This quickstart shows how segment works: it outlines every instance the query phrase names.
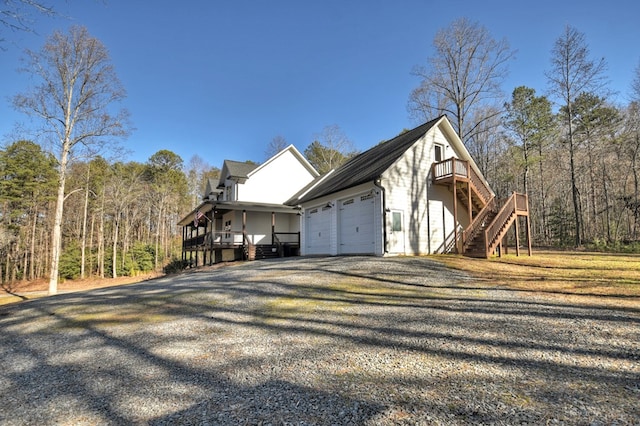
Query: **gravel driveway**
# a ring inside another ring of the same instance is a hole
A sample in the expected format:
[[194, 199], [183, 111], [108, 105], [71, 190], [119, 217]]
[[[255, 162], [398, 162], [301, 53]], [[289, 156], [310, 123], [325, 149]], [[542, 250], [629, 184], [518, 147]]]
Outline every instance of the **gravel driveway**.
[[273, 424], [538, 424], [623, 425], [640, 423], [640, 306], [611, 308], [592, 297], [573, 297], [500, 289], [445, 268], [429, 258], [337, 257], [260, 261], [157, 279], [139, 284], [50, 297], [0, 308], [0, 423], [4, 425], [187, 424], [216, 425]]

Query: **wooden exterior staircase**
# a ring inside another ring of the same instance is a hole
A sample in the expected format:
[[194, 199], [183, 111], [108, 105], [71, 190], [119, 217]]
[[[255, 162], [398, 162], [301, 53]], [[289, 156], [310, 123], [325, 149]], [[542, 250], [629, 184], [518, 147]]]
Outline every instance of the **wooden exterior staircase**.
[[502, 254], [502, 245], [504, 238], [514, 224], [516, 229], [516, 251], [519, 256], [519, 217], [525, 217], [528, 248], [528, 254], [531, 255], [531, 245], [528, 202], [528, 198], [526, 194], [513, 193], [508, 199], [499, 202], [484, 179], [475, 171], [470, 162], [454, 158], [435, 163], [432, 170], [433, 182], [440, 185], [448, 185], [453, 192], [454, 202], [454, 216], [458, 224], [459, 204], [465, 209], [471, 222], [460, 234], [456, 226], [455, 238], [455, 251], [471, 257], [481, 257], [488, 258], [500, 247], [499, 253]]

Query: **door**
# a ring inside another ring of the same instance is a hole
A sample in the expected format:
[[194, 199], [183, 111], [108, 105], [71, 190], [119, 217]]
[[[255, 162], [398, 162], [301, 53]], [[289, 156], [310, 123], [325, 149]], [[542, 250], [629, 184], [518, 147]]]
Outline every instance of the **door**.
[[339, 254], [374, 254], [375, 250], [374, 233], [374, 195], [370, 193], [366, 193], [345, 199], [339, 202]]
[[399, 210], [392, 210], [387, 215], [387, 224], [388, 234], [389, 252], [393, 254], [405, 254], [405, 242], [404, 219], [403, 211]]
[[311, 255], [326, 254], [330, 254], [330, 230], [331, 208], [327, 206], [321, 206], [309, 209], [305, 212], [305, 254]]

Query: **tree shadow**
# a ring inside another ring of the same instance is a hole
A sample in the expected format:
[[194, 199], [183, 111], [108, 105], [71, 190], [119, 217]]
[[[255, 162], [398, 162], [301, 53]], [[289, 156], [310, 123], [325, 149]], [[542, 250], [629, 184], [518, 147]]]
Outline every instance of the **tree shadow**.
[[[316, 424], [375, 423], [395, 412], [416, 420], [430, 412], [434, 421], [539, 423], [547, 413], [571, 407], [576, 399], [599, 408], [604, 393], [613, 395], [611, 403], [633, 399], [638, 394], [638, 310], [585, 306], [528, 298], [526, 293], [475, 287], [465, 275], [421, 259], [349, 258], [262, 261], [231, 268], [164, 278], [134, 285], [62, 295], [0, 308], [0, 358], [4, 360], [0, 381], [0, 404], [7, 409], [0, 416], [0, 423], [18, 418], [23, 423], [55, 423], [61, 421], [60, 406], [86, 416], [90, 422], [160, 424], [180, 423], [213, 424], [303, 423]], [[515, 396], [498, 406], [493, 388], [509, 390]], [[619, 407], [626, 419], [639, 415], [638, 408]], [[440, 364], [456, 367], [441, 377]], [[483, 368], [499, 374], [477, 375]], [[376, 360], [373, 364], [360, 363], [367, 358]]]

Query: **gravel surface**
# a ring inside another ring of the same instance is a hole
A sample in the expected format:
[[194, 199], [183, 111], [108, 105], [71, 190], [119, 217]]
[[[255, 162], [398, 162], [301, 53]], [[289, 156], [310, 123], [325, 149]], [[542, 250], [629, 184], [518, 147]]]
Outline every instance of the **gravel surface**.
[[258, 261], [212, 270], [197, 271], [138, 284], [62, 295], [0, 307], [0, 425], [188, 424], [195, 425], [254, 425], [529, 424], [640, 425], [640, 306], [615, 307], [610, 300], [509, 290], [495, 287], [446, 268], [428, 258], [337, 257]]

